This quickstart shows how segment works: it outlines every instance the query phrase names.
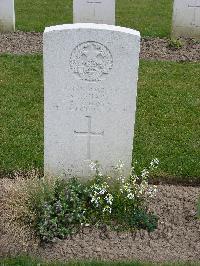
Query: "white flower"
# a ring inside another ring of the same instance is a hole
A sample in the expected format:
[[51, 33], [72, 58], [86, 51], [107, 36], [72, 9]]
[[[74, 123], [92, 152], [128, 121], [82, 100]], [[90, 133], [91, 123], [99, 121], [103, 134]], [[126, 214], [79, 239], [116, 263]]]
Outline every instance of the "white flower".
[[152, 197], [156, 196], [157, 190], [157, 186], [153, 185], [155, 186], [149, 186], [147, 192], [147, 194], [151, 197]]
[[120, 191], [123, 195], [124, 190], [120, 188]]
[[125, 182], [125, 177], [121, 175], [118, 177], [118, 180], [123, 183]]
[[104, 188], [100, 190], [99, 193], [101, 195], [105, 194], [106, 192], [106, 190]]
[[152, 160], [150, 164], [151, 167], [155, 167], [158, 166], [159, 162], [160, 161], [156, 158]]
[[89, 167], [90, 167], [92, 171], [96, 171], [97, 169], [97, 164], [95, 162], [91, 161]]
[[112, 211], [112, 210], [110, 206], [106, 206], [103, 210], [103, 214], [104, 213], [108, 211], [110, 214]]
[[120, 160], [116, 166], [116, 169], [120, 171], [121, 170], [124, 168], [124, 163], [121, 161]]
[[108, 204], [111, 205], [112, 205], [113, 201], [113, 196], [110, 194], [108, 194], [105, 199]]
[[101, 177], [104, 175], [99, 171], [98, 175]]
[[142, 170], [142, 173], [141, 174], [142, 178], [147, 177], [148, 177], [149, 173], [150, 172], [146, 169]]
[[127, 198], [131, 200], [135, 198], [134, 194], [133, 193], [129, 193], [127, 196]]

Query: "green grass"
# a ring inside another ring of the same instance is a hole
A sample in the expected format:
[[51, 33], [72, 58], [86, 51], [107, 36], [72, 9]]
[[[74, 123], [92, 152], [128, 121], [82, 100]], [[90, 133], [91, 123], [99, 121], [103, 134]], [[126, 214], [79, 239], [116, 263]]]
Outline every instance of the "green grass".
[[42, 167], [43, 153], [43, 92], [42, 69], [42, 65], [41, 56], [22, 57], [14, 56], [2, 56], [0, 59], [0, 82], [1, 94], [0, 117], [1, 122], [0, 131], [0, 171], [8, 171], [21, 168], [22, 169], [28, 169]]
[[200, 64], [188, 63], [158, 62], [143, 61], [141, 65], [139, 77], [138, 108], [136, 124], [136, 133], [134, 145], [134, 159], [145, 165], [153, 158], [157, 157], [160, 161], [160, 166], [156, 175], [163, 177], [171, 177], [175, 176], [177, 180], [184, 182], [195, 181], [200, 182], [200, 95], [199, 91], [200, 77]]
[[[134, 147], [134, 158], [143, 166], [148, 165], [151, 160], [156, 157], [160, 159], [160, 166], [156, 173], [156, 175], [166, 178], [174, 177], [175, 179], [188, 182], [192, 181], [200, 182], [200, 105], [199, 82], [200, 64], [196, 63], [186, 63], [164, 62], [142, 61], [140, 67], [137, 114]], [[0, 57], [0, 78], [1, 96], [0, 115], [1, 119], [0, 136], [0, 172], [9, 172], [19, 169], [26, 170], [32, 168], [43, 168], [43, 91], [42, 68], [42, 56], [9, 56], [4, 55]]]
[[[158, 36], [162, 37], [170, 35], [171, 28], [172, 12], [172, 4], [173, 0], [125, 0], [117, 0], [116, 11], [116, 24], [121, 26], [133, 28], [140, 30], [143, 36]], [[57, 24], [72, 23], [72, 0], [50, 0], [46, 1], [36, 0], [33, 1], [29, 0], [15, 0], [16, 16], [16, 25], [18, 30], [27, 31], [43, 31], [46, 26], [56, 25]]]
[[[159, 265], [157, 264], [150, 263], [134, 262], [93, 262], [79, 262], [59, 263], [60, 262], [45, 263], [40, 261], [25, 257], [18, 257], [20, 258], [12, 259], [5, 259], [0, 261], [0, 266], [148, 266]], [[200, 264], [196, 263], [192, 263], [186, 262], [188, 263], [168, 263], [158, 264], [161, 266], [199, 266]]]

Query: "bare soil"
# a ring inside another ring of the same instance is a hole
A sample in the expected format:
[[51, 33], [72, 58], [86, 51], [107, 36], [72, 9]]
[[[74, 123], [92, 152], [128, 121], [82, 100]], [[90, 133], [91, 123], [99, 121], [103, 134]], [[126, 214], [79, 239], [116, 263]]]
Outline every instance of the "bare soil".
[[[5, 225], [1, 225], [0, 248], [0, 257], [20, 255], [23, 251], [30, 255], [36, 256], [46, 260], [55, 260], [66, 261], [74, 259], [79, 260], [89, 260], [126, 261], [133, 260], [159, 262], [192, 261], [200, 261], [200, 219], [197, 218], [197, 201], [200, 194], [200, 187], [188, 187], [178, 186], [158, 185], [158, 193], [155, 199], [150, 202], [150, 210], [154, 211], [159, 216], [159, 226], [153, 233], [149, 234], [145, 231], [138, 231], [133, 235], [130, 233], [120, 233], [109, 231], [102, 231], [90, 228], [83, 229], [83, 232], [67, 239], [63, 240], [57, 240], [52, 244], [38, 245], [38, 242], [34, 235], [22, 228], [18, 229], [12, 230]], [[1, 181], [0, 189], [2, 200], [6, 191]], [[2, 208], [2, 213], [7, 211]]]
[[181, 39], [179, 40], [182, 45], [181, 47], [177, 48], [172, 45], [171, 44], [170, 40], [166, 38], [162, 39], [158, 38], [143, 38], [142, 40], [140, 57], [143, 59], [171, 61], [187, 62], [188, 61], [200, 62], [200, 41], [199, 41], [192, 39]]
[[[166, 38], [162, 39], [158, 38], [147, 38], [142, 38], [141, 48], [141, 52], [140, 57], [143, 59], [156, 60], [179, 61], [183, 62], [187, 61], [200, 62], [200, 41], [192, 39], [180, 39], [181, 44], [182, 44], [180, 48], [176, 48], [176, 46], [170, 46], [170, 40]], [[25, 54], [29, 54], [42, 53], [43, 45], [42, 37], [42, 33], [28, 32], [24, 32], [18, 31], [14, 33], [0, 34], [0, 53], [6, 53], [22, 55]]]

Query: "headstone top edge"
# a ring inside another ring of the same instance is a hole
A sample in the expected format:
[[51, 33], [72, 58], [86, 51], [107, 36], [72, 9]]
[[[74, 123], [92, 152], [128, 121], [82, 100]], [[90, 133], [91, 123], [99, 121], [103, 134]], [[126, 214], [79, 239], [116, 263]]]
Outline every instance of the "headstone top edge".
[[136, 36], [141, 37], [140, 32], [136, 30], [124, 27], [117, 26], [104, 24], [86, 23], [77, 23], [73, 24], [66, 24], [53, 26], [47, 27], [45, 29], [44, 34], [50, 33], [56, 31], [60, 31], [78, 29], [88, 29], [105, 30], [119, 32], [130, 34]]

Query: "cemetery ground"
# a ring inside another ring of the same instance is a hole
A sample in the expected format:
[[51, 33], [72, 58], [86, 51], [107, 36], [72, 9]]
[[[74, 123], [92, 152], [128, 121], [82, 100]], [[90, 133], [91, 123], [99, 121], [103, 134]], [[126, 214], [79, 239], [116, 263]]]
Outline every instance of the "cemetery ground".
[[[94, 259], [117, 260], [127, 260], [131, 259], [151, 261], [198, 260], [199, 256], [199, 222], [196, 216], [197, 210], [197, 200], [199, 196], [200, 155], [199, 142], [199, 75], [200, 67], [199, 63], [188, 63], [141, 60], [140, 65], [136, 126], [133, 158], [138, 160], [142, 166], [146, 166], [152, 158], [159, 157], [160, 164], [153, 177], [154, 183], [162, 183], [158, 187], [158, 195], [151, 203], [150, 208], [160, 217], [158, 229], [149, 236], [143, 231], [134, 236], [127, 234], [118, 235], [111, 231], [108, 238], [102, 239], [100, 232], [94, 230], [72, 238], [57, 242], [52, 246], [38, 247], [38, 241], [31, 237], [31, 232], [10, 227], [5, 230], [1, 240], [1, 251], [3, 255], [9, 254], [16, 255], [24, 251], [32, 255], [52, 260], [57, 259], [62, 260], [77, 259], [81, 260]], [[9, 179], [15, 171], [21, 169], [21, 175], [27, 175], [28, 171], [34, 168], [43, 169], [43, 93], [42, 70], [42, 55], [26, 55], [22, 56], [10, 55], [1, 55], [0, 65], [1, 73], [1, 92], [4, 100], [1, 105], [2, 124], [1, 159], [1, 188], [3, 198], [5, 184], [14, 181]], [[161, 185], [163, 183], [173, 183], [177, 186]]]
[[[107, 236], [95, 229], [86, 229], [82, 233], [63, 240], [59, 240], [55, 243], [41, 246], [32, 231], [28, 228], [17, 228], [11, 224], [2, 226], [2, 231], [0, 241], [1, 256], [16, 256], [23, 253], [48, 260], [88, 260], [93, 259], [111, 261], [132, 260], [162, 262], [167, 261], [185, 261], [186, 265], [190, 265], [189, 261], [198, 261], [193, 265], [198, 265], [200, 250], [200, 222], [197, 218], [197, 201], [200, 194], [200, 123], [199, 112], [200, 100], [199, 96], [200, 70], [200, 42], [188, 39], [178, 41], [169, 39], [171, 27], [172, 0], [160, 0], [155, 10], [154, 0], [139, 0], [131, 1], [118, 0], [117, 5], [117, 25], [135, 28], [141, 31], [143, 39], [140, 67], [134, 145], [133, 159], [138, 161], [142, 168], [148, 165], [152, 158], [159, 158], [160, 162], [159, 166], [151, 178], [151, 182], [158, 184], [158, 194], [150, 203], [149, 208], [157, 214], [159, 218], [158, 230], [150, 234], [142, 230], [135, 234], [110, 232]], [[0, 35], [0, 53], [10, 53], [0, 55], [0, 79], [1, 99], [0, 112], [1, 122], [0, 133], [1, 137], [0, 158], [0, 183], [2, 206], [0, 216], [8, 219], [3, 199], [7, 196], [7, 186], [14, 184], [14, 177], [27, 177], [33, 169], [38, 169], [41, 174], [43, 170], [43, 87], [42, 50], [42, 32], [45, 26], [72, 22], [72, 1], [44, 1], [16, 0], [17, 29], [16, 33]], [[17, 260], [10, 261], [8, 265], [17, 265]], [[22, 260], [21, 265], [27, 265], [26, 259]]]
[[[134, 151], [133, 158], [139, 162], [144, 167], [154, 158], [159, 158], [160, 164], [156, 173], [155, 182], [159, 178], [168, 182], [172, 182], [186, 184], [199, 184], [200, 166], [199, 131], [200, 133], [199, 112], [199, 77], [200, 65], [197, 63], [185, 63], [141, 60], [140, 67], [140, 72], [136, 121]], [[42, 171], [43, 167], [43, 106], [42, 55], [22, 56], [2, 55], [0, 63], [1, 73], [1, 92], [4, 99], [1, 105], [2, 120], [2, 139], [0, 155], [1, 155], [1, 176], [6, 175], [17, 170], [25, 171], [36, 168]]]
[[[171, 29], [172, 4], [172, 0], [160, 0], [156, 3], [156, 9], [154, 0], [136, 0], [134, 1], [130, 0], [126, 0], [126, 4], [124, 6], [124, 0], [118, 0], [116, 3], [116, 25], [125, 26], [129, 28], [134, 28], [142, 32], [142, 36], [150, 36], [169, 37]], [[55, 25], [59, 24], [72, 23], [72, 0], [60, 0], [52, 1], [54, 0], [45, 1], [35, 0], [34, 3], [30, 0], [15, 0], [16, 12], [16, 26], [18, 30], [30, 32], [30, 31], [43, 32], [45, 26], [50, 25]]]

